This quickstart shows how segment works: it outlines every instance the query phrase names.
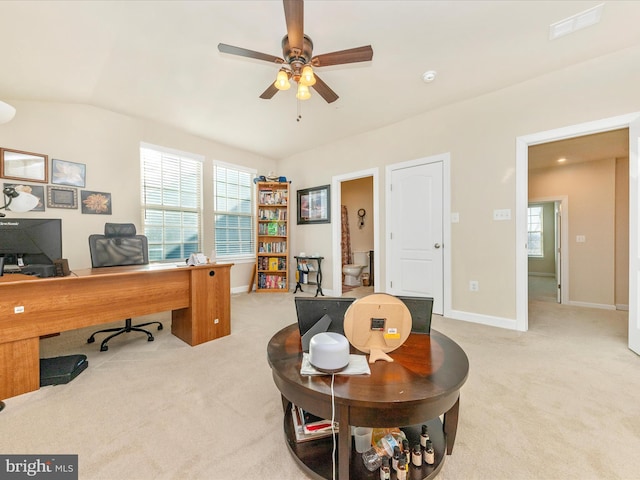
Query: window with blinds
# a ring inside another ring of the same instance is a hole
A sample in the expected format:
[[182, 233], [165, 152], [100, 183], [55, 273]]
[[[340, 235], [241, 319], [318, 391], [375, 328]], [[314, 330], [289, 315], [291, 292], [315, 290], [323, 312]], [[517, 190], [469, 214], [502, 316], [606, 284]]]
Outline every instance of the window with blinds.
[[236, 258], [255, 257], [255, 237], [253, 227], [254, 223], [253, 212], [255, 211], [253, 194], [254, 190], [253, 181], [257, 171], [236, 166], [216, 162], [214, 166], [214, 193], [215, 241], [216, 257]]
[[144, 232], [148, 239], [150, 261], [175, 260], [184, 260], [192, 253], [201, 251], [202, 200], [201, 195], [203, 158], [197, 155], [174, 151], [160, 147], [143, 144], [140, 149], [141, 161], [141, 178], [142, 208]]

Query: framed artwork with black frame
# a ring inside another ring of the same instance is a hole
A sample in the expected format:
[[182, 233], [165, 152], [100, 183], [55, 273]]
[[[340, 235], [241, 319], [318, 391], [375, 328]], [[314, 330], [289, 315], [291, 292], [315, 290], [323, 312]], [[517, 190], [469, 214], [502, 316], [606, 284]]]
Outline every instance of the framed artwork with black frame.
[[297, 190], [297, 224], [309, 224], [330, 223], [331, 208], [330, 205], [330, 185], [321, 186], [305, 189]]
[[51, 183], [61, 185], [66, 185], [74, 187], [85, 187], [86, 179], [86, 165], [79, 163], [66, 161], [58, 159], [52, 159]]

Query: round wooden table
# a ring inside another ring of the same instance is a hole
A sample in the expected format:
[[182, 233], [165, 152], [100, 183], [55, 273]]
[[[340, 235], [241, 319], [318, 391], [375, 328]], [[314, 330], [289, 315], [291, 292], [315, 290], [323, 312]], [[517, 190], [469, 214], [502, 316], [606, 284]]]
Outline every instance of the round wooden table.
[[[339, 423], [337, 468], [339, 479], [379, 479], [379, 472], [370, 472], [365, 468], [360, 455], [353, 451], [349, 426], [390, 427], [402, 427], [411, 445], [418, 444], [421, 424], [428, 425], [436, 456], [435, 465], [409, 468], [410, 480], [434, 477], [442, 466], [446, 454], [451, 454], [456, 436], [459, 408], [459, 392], [468, 375], [469, 363], [466, 354], [454, 341], [439, 332], [431, 331], [431, 335], [412, 333], [401, 347], [389, 354], [395, 362], [379, 361], [370, 365], [372, 375], [347, 376], [336, 374], [334, 381], [335, 418]], [[267, 352], [275, 384], [281, 393], [284, 411], [284, 430], [289, 449], [305, 471], [315, 478], [332, 478], [331, 454], [333, 442], [331, 437], [297, 444], [291, 417], [291, 403], [321, 417], [332, 418], [331, 375], [305, 376], [300, 374], [302, 355], [301, 343], [297, 323], [278, 331], [269, 341]], [[444, 422], [439, 421], [444, 414]]]

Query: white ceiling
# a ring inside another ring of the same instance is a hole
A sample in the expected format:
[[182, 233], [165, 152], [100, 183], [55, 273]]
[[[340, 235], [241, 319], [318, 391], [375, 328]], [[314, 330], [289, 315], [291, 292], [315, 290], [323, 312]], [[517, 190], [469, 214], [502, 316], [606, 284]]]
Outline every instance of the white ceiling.
[[[390, 124], [438, 107], [471, 98], [640, 43], [640, 2], [605, 2], [600, 23], [550, 42], [548, 25], [604, 2], [583, 1], [460, 1], [308, 0], [305, 4], [305, 33], [313, 39], [315, 55], [370, 44], [375, 52], [371, 62], [316, 69], [319, 75], [341, 98], [329, 105], [317, 94], [301, 105], [302, 120], [296, 121], [298, 103], [293, 89], [278, 93], [269, 101], [258, 97], [274, 79], [278, 69], [275, 64], [218, 53], [217, 44], [221, 42], [282, 57], [280, 42], [286, 31], [283, 8], [281, 0], [239, 1], [0, 1], [0, 99], [78, 102], [163, 122], [197, 135], [274, 158], [278, 158]], [[429, 85], [422, 81], [423, 71], [437, 70], [437, 79]]]

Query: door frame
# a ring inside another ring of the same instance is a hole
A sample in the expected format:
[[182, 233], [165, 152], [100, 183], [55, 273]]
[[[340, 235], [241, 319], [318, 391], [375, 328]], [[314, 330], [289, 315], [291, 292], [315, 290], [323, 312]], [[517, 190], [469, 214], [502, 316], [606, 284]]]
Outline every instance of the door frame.
[[[424, 164], [442, 162], [442, 220], [443, 276], [442, 280], [443, 302], [443, 316], [452, 317], [452, 281], [451, 260], [452, 256], [451, 233], [451, 175], [450, 171], [451, 165], [451, 153], [445, 153], [403, 162], [387, 165], [385, 171], [385, 207], [386, 213], [385, 222], [386, 238], [388, 238], [391, 212], [390, 207], [391, 174], [392, 170], [415, 167]], [[390, 250], [390, 242], [385, 242], [386, 272], [390, 271], [389, 262], [391, 257]], [[385, 275], [384, 285], [388, 285], [388, 279]]]
[[[535, 197], [528, 200], [528, 204], [535, 203], [554, 203], [554, 217], [558, 218], [555, 209], [555, 204], [560, 204], [561, 211], [560, 220], [560, 259], [559, 266], [561, 286], [560, 293], [561, 297], [558, 303], [564, 304], [568, 304], [569, 280], [569, 239], [568, 216], [568, 196], [563, 195], [558, 196], [544, 197]], [[558, 246], [557, 244], [555, 254], [557, 259], [558, 254], [557, 250]], [[527, 266], [527, 276], [528, 274], [528, 264]]]
[[380, 236], [379, 201], [379, 170], [378, 167], [335, 176], [332, 177], [331, 199], [332, 219], [332, 236], [333, 240], [332, 251], [333, 258], [332, 293], [335, 296], [342, 296], [342, 283], [341, 226], [341, 186], [342, 182], [368, 177], [372, 177], [373, 181], [373, 209], [372, 216], [374, 224], [374, 270], [373, 274], [374, 282], [374, 291], [379, 291], [380, 268], [379, 253], [380, 244], [379, 240]]
[[528, 331], [528, 284], [527, 223], [528, 187], [528, 146], [629, 127], [630, 146], [629, 157], [630, 188], [629, 197], [629, 251], [630, 255], [629, 290], [629, 343], [639, 344], [640, 339], [631, 340], [634, 331], [639, 329], [638, 293], [639, 281], [638, 277], [639, 265], [637, 261], [640, 250], [639, 211], [637, 203], [639, 191], [638, 166], [638, 145], [633, 146], [638, 133], [637, 124], [640, 119], [640, 112], [628, 114], [516, 137], [516, 250], [516, 330]]

